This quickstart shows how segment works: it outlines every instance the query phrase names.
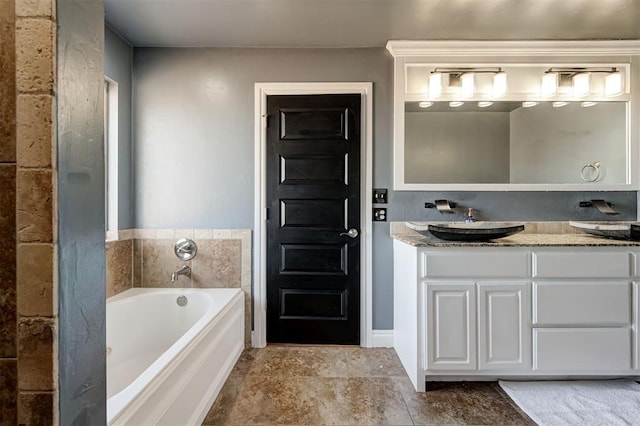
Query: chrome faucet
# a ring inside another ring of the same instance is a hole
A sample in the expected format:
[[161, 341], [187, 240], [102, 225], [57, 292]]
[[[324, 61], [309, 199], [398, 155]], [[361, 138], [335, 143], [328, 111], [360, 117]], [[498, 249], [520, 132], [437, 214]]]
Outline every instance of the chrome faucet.
[[171, 282], [177, 282], [180, 275], [191, 276], [191, 267], [187, 265], [183, 265], [181, 268], [171, 274]]

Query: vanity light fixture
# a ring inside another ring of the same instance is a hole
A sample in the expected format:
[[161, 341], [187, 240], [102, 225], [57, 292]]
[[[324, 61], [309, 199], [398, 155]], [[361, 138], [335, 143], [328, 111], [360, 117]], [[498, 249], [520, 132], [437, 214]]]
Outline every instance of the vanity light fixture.
[[451, 101], [450, 103], [449, 101], [449, 106], [453, 108], [456, 108], [461, 106], [465, 103], [461, 101]]
[[460, 76], [461, 87], [460, 92], [461, 97], [465, 98], [469, 98], [473, 96], [475, 92], [475, 74], [472, 72], [467, 72]]
[[419, 102], [418, 105], [421, 108], [428, 108], [432, 106], [433, 104], [433, 102], [427, 101], [421, 101], [423, 102]]
[[522, 102], [522, 107], [526, 108], [530, 108], [538, 105], [538, 102], [534, 101], [526, 101]]
[[479, 101], [477, 105], [481, 108], [485, 108], [490, 106], [493, 105], [493, 102], [489, 101]]
[[559, 78], [558, 72], [546, 71], [542, 78], [541, 87], [541, 95], [544, 97], [549, 97], [554, 95], [557, 93]]
[[507, 77], [506, 72], [501, 70], [493, 76], [492, 96], [495, 98], [499, 98], [504, 97], [507, 93], [508, 88], [507, 87]]
[[596, 105], [597, 103], [598, 102], [588, 101], [584, 101], [580, 103], [581, 107], [591, 107]]
[[429, 96], [432, 98], [439, 98], [442, 94], [443, 87], [442, 78], [442, 73], [435, 71], [430, 73], [429, 80]]
[[604, 85], [604, 95], [608, 97], [616, 96], [622, 94], [623, 82], [622, 77], [622, 73], [615, 68], [613, 68], [612, 72], [605, 76]]
[[590, 94], [591, 88], [591, 73], [587, 72], [582, 72], [584, 73], [579, 73], [574, 75], [572, 79], [573, 85], [573, 95], [576, 97], [583, 97]]
[[605, 74], [603, 86], [603, 94], [608, 97], [620, 95], [623, 91], [623, 77], [621, 72], [615, 67], [579, 67], [575, 68], [553, 67], [546, 70], [542, 78], [541, 91], [542, 96], [548, 97], [557, 94], [558, 87], [571, 87], [573, 96], [576, 97], [583, 97], [591, 94], [592, 86], [592, 74]]
[[563, 107], [569, 104], [565, 101], [556, 101], [552, 103], [552, 106], [555, 108]]
[[486, 73], [493, 74], [493, 84], [490, 94], [494, 97], [501, 97], [507, 94], [507, 78], [506, 73], [500, 67], [489, 67], [485, 68], [436, 68], [431, 71], [429, 77], [429, 85], [428, 90], [430, 98], [438, 98], [442, 95], [444, 87], [443, 76], [445, 73], [448, 77], [448, 87], [459, 87], [459, 95], [463, 98], [472, 98], [476, 92], [475, 75]]

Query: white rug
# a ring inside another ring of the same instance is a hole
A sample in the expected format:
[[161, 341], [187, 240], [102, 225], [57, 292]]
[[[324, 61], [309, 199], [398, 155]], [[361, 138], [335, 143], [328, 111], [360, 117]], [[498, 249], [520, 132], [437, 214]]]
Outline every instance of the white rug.
[[600, 425], [605, 426], [628, 425], [640, 425], [640, 384], [627, 380], [602, 380], [600, 381], [551, 381], [521, 382], [499, 381], [500, 385], [519, 407], [540, 426], [576, 425], [585, 426]]

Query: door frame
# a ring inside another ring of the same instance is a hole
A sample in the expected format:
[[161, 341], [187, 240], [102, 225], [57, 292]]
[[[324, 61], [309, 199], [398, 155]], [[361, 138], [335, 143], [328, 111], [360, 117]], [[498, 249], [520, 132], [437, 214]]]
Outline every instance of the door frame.
[[266, 267], [266, 140], [266, 124], [267, 96], [278, 95], [346, 94], [352, 93], [361, 95], [361, 177], [360, 200], [361, 218], [360, 241], [361, 245], [360, 262], [361, 275], [360, 304], [360, 346], [371, 347], [373, 343], [372, 328], [372, 194], [373, 126], [373, 82], [297, 82], [295, 83], [255, 83], [254, 104], [254, 133], [255, 149], [254, 154], [255, 170], [254, 227], [253, 292], [253, 316], [252, 347], [266, 347], [267, 290]]

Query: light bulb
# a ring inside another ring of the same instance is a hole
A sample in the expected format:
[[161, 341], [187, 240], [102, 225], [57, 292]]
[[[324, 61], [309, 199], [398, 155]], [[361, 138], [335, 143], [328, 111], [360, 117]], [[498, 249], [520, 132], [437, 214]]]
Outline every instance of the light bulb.
[[489, 106], [493, 105], [493, 102], [489, 101], [479, 101], [478, 103], [478, 107], [483, 108], [489, 107]]
[[561, 101], [556, 101], [552, 103], [552, 106], [555, 108], [563, 107], [569, 104], [567, 103], [569, 102]]
[[429, 77], [429, 96], [432, 98], [437, 98], [441, 96], [443, 87], [442, 82], [442, 73], [438, 72], [432, 72]]
[[553, 96], [557, 93], [558, 85], [558, 73], [552, 72], [548, 72], [543, 75], [541, 85], [541, 95], [545, 97]]
[[461, 106], [465, 103], [461, 101], [451, 101], [450, 103], [449, 101], [449, 106], [453, 108], [456, 108]]
[[525, 101], [523, 102], [522, 103], [522, 107], [527, 108], [533, 107], [539, 104], [537, 103], [539, 102], [531, 101]]
[[596, 105], [597, 103], [598, 102], [589, 101], [585, 101], [580, 103], [581, 107], [591, 107]]
[[473, 96], [475, 92], [475, 77], [474, 73], [469, 72], [461, 75], [460, 78], [461, 86], [460, 93], [461, 97], [465, 98], [469, 98]]
[[427, 101], [421, 101], [423, 102], [419, 102], [418, 106], [421, 108], [427, 108], [432, 106], [433, 104], [433, 102]]
[[604, 82], [604, 96], [616, 96], [622, 94], [622, 85], [623, 87], [622, 73], [618, 71], [611, 73], [606, 76]]
[[576, 74], [573, 78], [573, 95], [577, 97], [583, 97], [589, 94], [591, 90], [591, 74], [587, 72], [583, 73]]
[[505, 96], [507, 92], [507, 77], [506, 72], [501, 71], [495, 74], [493, 78], [492, 94], [494, 98], [499, 98]]

